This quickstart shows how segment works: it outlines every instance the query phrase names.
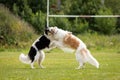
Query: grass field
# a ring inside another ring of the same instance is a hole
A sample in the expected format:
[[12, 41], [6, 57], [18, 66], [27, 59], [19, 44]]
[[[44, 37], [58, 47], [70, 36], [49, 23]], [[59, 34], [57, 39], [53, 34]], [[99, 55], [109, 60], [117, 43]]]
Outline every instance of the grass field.
[[64, 53], [64, 52], [57, 49], [55, 49], [49, 52], [46, 52], [46, 57], [44, 63], [43, 61], [43, 65], [47, 68], [43, 69], [40, 69], [37, 64], [36, 62], [35, 65], [36, 69], [32, 69], [31, 70], [30, 65], [24, 64], [19, 61], [18, 58], [21, 52], [23, 52], [27, 53], [27, 50], [22, 50], [16, 51], [18, 50], [12, 51], [4, 51], [0, 52], [0, 80], [120, 80], [120, 53], [116, 51], [110, 51], [109, 53], [109, 50], [98, 51], [94, 50], [91, 51], [93, 56], [98, 60], [100, 64], [100, 68], [98, 69], [97, 69], [93, 66], [89, 64], [86, 64], [84, 69], [78, 70], [74, 69], [78, 66], [78, 64], [75, 59], [75, 54]]

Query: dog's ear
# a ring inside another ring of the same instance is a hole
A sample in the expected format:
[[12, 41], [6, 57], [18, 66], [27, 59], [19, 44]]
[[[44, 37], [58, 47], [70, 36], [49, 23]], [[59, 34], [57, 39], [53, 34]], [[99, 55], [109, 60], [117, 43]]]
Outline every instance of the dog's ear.
[[66, 32], [70, 35], [73, 33], [68, 31]]
[[48, 30], [47, 21], [48, 20], [45, 20], [45, 27], [44, 25], [46, 31], [47, 28]]
[[47, 20], [45, 20], [45, 25], [44, 30], [44, 34], [48, 35], [48, 31]]
[[59, 27], [56, 26], [53, 28], [57, 29]]

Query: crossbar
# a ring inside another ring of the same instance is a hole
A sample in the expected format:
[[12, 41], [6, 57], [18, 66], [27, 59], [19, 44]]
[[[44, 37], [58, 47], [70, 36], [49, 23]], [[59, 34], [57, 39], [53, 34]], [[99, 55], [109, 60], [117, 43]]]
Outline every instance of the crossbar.
[[112, 17], [120, 17], [120, 15], [48, 15], [48, 17], [80, 17], [87, 18], [92, 17], [96, 17], [100, 18], [101, 16], [101, 18]]

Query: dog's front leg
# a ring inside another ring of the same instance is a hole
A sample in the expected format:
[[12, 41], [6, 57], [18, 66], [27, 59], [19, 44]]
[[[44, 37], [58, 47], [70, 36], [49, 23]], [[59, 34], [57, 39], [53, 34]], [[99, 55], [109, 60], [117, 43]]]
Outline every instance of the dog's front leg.
[[49, 48], [50, 50], [54, 48], [56, 48], [55, 40], [54, 42], [53, 40], [50, 44]]
[[85, 56], [84, 58], [83, 56], [83, 52], [82, 54], [81, 51], [78, 49], [75, 54], [76, 58], [77, 62], [78, 60], [79, 66], [75, 69], [80, 69], [84, 68], [84, 63], [85, 65], [84, 61]]
[[54, 45], [58, 48], [64, 47], [61, 41], [53, 41]]
[[39, 55], [38, 63], [40, 67], [41, 68], [45, 68], [42, 64], [43, 60], [44, 62], [45, 57], [45, 53], [43, 51], [39, 51], [40, 57]]

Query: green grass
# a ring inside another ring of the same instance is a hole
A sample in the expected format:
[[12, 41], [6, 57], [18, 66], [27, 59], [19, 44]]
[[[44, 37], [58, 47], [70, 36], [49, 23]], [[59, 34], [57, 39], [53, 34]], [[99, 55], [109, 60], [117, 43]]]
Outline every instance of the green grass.
[[93, 56], [98, 60], [100, 64], [100, 68], [98, 69], [97, 69], [93, 66], [89, 64], [86, 64], [84, 69], [78, 70], [74, 69], [78, 66], [78, 64], [75, 59], [75, 54], [73, 54], [65, 53], [57, 49], [55, 49], [49, 52], [46, 52], [46, 57], [44, 63], [43, 61], [43, 65], [47, 68], [43, 69], [40, 69], [37, 64], [36, 62], [35, 65], [36, 69], [32, 69], [31, 70], [30, 65], [24, 64], [19, 61], [18, 58], [21, 52], [26, 52], [26, 54], [28, 50], [22, 51], [24, 50], [14, 51], [6, 51], [0, 52], [0, 80], [120, 80], [120, 54], [115, 50], [112, 52], [106, 51], [108, 50], [103, 50], [99, 51], [93, 50], [91, 51]]

